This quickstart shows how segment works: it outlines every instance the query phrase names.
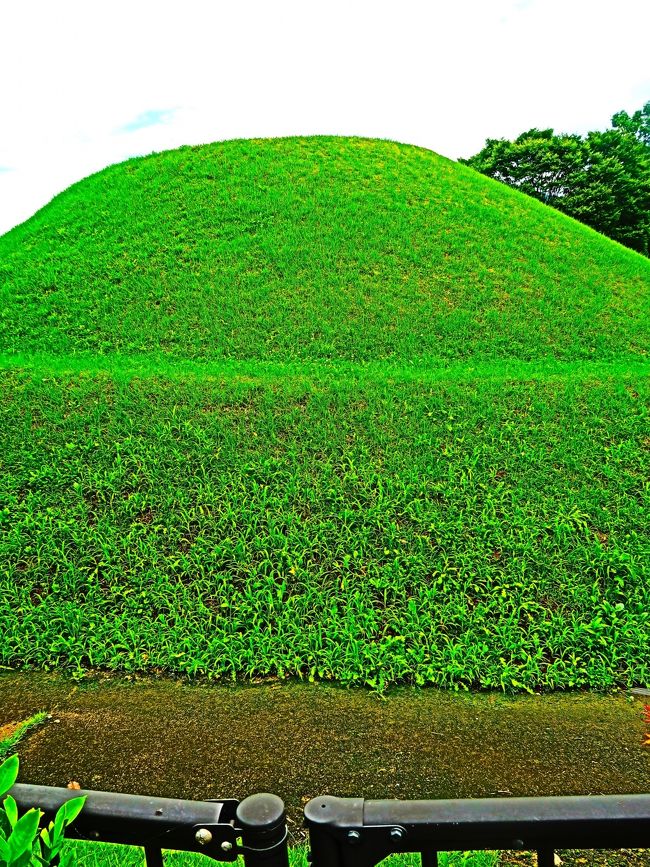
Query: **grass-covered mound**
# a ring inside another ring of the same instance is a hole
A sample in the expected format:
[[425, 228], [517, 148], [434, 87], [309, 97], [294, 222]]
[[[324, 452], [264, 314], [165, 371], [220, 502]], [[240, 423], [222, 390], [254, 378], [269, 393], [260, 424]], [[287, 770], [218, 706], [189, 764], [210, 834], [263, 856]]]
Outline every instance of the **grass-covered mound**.
[[427, 151], [386, 142], [316, 138], [224, 143], [175, 151], [112, 167], [75, 186], [0, 241], [2, 378], [0, 382], [0, 665], [154, 669], [217, 675], [291, 673], [381, 685], [392, 681], [536, 688], [647, 682], [650, 678], [648, 366], [650, 262], [542, 205]]

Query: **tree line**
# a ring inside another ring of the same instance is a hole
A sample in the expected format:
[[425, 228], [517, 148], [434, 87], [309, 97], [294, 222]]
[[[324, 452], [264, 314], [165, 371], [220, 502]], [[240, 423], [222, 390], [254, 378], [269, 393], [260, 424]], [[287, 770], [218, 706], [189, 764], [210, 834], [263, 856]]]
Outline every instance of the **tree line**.
[[650, 101], [631, 115], [622, 110], [612, 117], [610, 130], [589, 132], [585, 137], [575, 134], [556, 134], [553, 129], [531, 129], [511, 141], [504, 139], [487, 139], [485, 146], [477, 155], [459, 161], [544, 202], [588, 225], [611, 238], [645, 255], [650, 257]]

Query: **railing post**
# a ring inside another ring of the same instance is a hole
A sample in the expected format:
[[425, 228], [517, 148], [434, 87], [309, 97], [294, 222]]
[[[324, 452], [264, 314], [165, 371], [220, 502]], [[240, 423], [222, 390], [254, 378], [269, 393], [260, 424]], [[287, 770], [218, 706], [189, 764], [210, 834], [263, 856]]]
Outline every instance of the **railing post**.
[[304, 811], [305, 826], [308, 828], [311, 859], [311, 867], [372, 867], [392, 851], [390, 846], [385, 850], [378, 848], [362, 833], [363, 827], [364, 799], [356, 798], [340, 798], [327, 795], [310, 800], [305, 806]]
[[288, 867], [288, 852], [286, 814], [283, 801], [277, 796], [269, 793], [260, 793], [248, 797], [241, 801], [236, 812], [236, 825], [241, 832], [242, 842], [241, 850], [244, 857], [245, 867]]
[[537, 863], [538, 867], [554, 867], [555, 861], [554, 854], [554, 849], [551, 847], [542, 847], [537, 850]]
[[146, 867], [164, 867], [164, 863], [161, 849], [157, 845], [147, 844], [143, 846], [144, 850], [145, 860]]

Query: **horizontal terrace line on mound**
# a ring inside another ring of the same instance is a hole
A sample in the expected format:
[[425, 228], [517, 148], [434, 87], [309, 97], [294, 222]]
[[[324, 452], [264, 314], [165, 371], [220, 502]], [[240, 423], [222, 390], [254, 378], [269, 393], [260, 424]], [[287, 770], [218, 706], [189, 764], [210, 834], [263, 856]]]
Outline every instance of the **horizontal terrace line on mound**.
[[525, 381], [557, 378], [578, 380], [605, 377], [643, 376], [650, 375], [650, 362], [635, 360], [561, 362], [554, 359], [525, 362], [509, 360], [448, 363], [440, 359], [432, 359], [428, 366], [383, 362], [363, 364], [343, 361], [329, 362], [295, 362], [245, 361], [231, 360], [198, 362], [191, 360], [173, 360], [148, 356], [101, 355], [90, 356], [84, 355], [58, 356], [46, 354], [30, 355], [0, 355], [0, 370], [21, 370], [55, 376], [94, 375], [110, 375], [120, 377], [165, 377], [171, 379], [198, 378], [204, 380], [218, 380], [222, 378], [237, 378], [263, 382], [291, 379], [319, 382], [336, 381], [373, 381], [430, 382], [487, 380], [494, 381]]

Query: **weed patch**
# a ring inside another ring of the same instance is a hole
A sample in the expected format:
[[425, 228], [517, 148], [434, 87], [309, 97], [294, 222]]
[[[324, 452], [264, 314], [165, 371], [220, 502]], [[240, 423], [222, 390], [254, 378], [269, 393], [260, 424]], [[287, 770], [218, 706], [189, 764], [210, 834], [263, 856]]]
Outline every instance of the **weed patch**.
[[105, 668], [120, 671], [154, 670], [223, 678], [288, 675], [384, 687], [393, 682], [535, 690], [572, 687], [609, 688], [648, 681], [648, 476], [647, 421], [648, 381], [643, 375], [542, 375], [528, 381], [477, 375], [454, 383], [362, 374], [356, 380], [335, 375], [329, 366], [309, 377], [260, 377], [256, 380], [110, 376], [106, 374], [47, 374], [7, 369], [3, 378], [2, 461], [5, 484], [0, 505], [0, 620], [3, 630], [0, 664], [17, 667]]

